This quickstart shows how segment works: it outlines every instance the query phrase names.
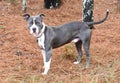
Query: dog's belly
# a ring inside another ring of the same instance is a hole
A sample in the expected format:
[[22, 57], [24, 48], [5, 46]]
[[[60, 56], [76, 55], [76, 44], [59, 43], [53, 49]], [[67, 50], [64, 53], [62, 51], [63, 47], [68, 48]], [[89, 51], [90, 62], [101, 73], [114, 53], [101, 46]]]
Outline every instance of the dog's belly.
[[71, 41], [74, 43], [75, 43], [79, 41], [81, 39], [78, 38], [76, 38]]
[[52, 47], [55, 48], [59, 47], [71, 42], [75, 43], [79, 41], [81, 39], [77, 38], [73, 38], [75, 39], [71, 39], [67, 41], [62, 42], [64, 41], [59, 41], [53, 42]]
[[52, 45], [53, 48], [56, 48], [64, 45], [71, 42], [71, 40], [67, 40], [69, 41], [54, 41]]

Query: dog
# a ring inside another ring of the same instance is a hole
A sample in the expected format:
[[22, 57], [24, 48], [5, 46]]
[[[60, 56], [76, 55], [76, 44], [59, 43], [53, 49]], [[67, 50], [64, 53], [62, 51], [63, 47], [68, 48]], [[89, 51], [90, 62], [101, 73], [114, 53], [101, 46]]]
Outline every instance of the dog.
[[81, 51], [82, 44], [86, 54], [86, 67], [87, 69], [90, 65], [90, 56], [89, 51], [91, 36], [92, 32], [91, 34], [92, 29], [89, 27], [92, 25], [99, 24], [103, 22], [107, 19], [109, 12], [110, 11], [107, 11], [105, 16], [102, 20], [95, 22], [84, 22], [76, 21], [68, 23], [58, 26], [54, 27], [46, 26], [43, 21], [43, 20], [45, 16], [46, 15], [42, 14], [35, 16], [30, 16], [29, 14], [25, 14], [23, 15], [25, 20], [27, 21], [28, 27], [30, 31], [31, 34], [36, 37], [38, 41], [38, 45], [39, 45], [42, 51], [43, 58], [44, 62], [44, 68], [45, 68], [43, 73], [41, 74], [45, 75], [47, 74], [50, 68], [51, 59], [52, 53], [52, 49], [59, 47], [71, 42], [71, 41], [74, 42], [78, 52], [78, 57], [77, 61], [74, 62], [74, 64], [79, 64], [81, 60], [82, 56], [82, 49]]
[[61, 0], [44, 0], [44, 7], [48, 9], [56, 8], [60, 6], [61, 4]]

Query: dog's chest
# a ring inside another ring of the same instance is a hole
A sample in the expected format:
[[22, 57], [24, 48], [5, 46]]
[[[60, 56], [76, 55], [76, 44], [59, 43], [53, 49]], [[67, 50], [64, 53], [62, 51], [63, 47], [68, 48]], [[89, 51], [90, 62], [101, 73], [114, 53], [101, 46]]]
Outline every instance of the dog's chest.
[[39, 45], [41, 49], [45, 49], [44, 43], [45, 39], [45, 35], [43, 34], [42, 33], [41, 37], [38, 38], [38, 45]]

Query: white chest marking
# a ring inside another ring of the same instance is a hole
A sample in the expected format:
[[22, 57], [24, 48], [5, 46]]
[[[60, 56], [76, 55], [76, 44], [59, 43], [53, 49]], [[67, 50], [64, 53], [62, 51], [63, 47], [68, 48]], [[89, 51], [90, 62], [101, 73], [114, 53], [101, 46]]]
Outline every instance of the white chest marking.
[[38, 45], [41, 47], [39, 48], [45, 49], [44, 40], [45, 42], [45, 37], [44, 32], [41, 36], [41, 37], [38, 38]]

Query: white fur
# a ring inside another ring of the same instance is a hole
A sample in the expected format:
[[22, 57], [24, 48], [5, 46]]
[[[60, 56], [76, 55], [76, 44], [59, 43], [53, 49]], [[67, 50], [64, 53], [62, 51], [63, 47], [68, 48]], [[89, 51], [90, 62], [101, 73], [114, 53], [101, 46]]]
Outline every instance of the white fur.
[[43, 26], [43, 27], [41, 31], [36, 37], [38, 38], [44, 33], [45, 29], [45, 24], [43, 23], [42, 22]]
[[[45, 29], [45, 24], [43, 22], [43, 27], [40, 33], [40, 35], [39, 33], [37, 37], [38, 39], [38, 45], [43, 49], [45, 49], [44, 43], [45, 39], [44, 31]], [[46, 75], [47, 74], [50, 68], [51, 58], [47, 63], [46, 60], [46, 54], [45, 50], [42, 50], [43, 59], [44, 63], [44, 68], [45, 68], [43, 73], [41, 74]]]
[[[47, 63], [46, 60], [46, 54], [45, 50], [42, 50], [42, 53], [44, 64], [43, 68], [44, 67], [45, 68], [43, 73], [42, 74], [42, 75], [46, 75], [48, 72], [50, 68], [51, 58]], [[41, 48], [45, 49], [44, 45], [45, 37], [43, 33], [39, 39], [38, 37], [38, 43]]]
[[42, 33], [41, 37], [38, 38], [38, 44], [40, 47], [41, 48], [45, 49], [44, 43], [45, 39], [45, 35], [43, 34]]
[[46, 58], [46, 54], [44, 50], [42, 50], [42, 53], [44, 65], [43, 68], [45, 68], [45, 64]]
[[45, 69], [43, 73], [42, 74], [42, 75], [46, 75], [48, 72], [50, 68], [51, 58], [47, 63], [46, 60], [44, 65]]
[[51, 58], [47, 63], [46, 60], [46, 54], [44, 50], [42, 50], [43, 60], [44, 60], [44, 64], [43, 68], [45, 68], [43, 73], [42, 74], [42, 75], [46, 75], [48, 72], [50, 68]]
[[42, 74], [42, 75], [46, 75], [48, 72], [50, 68], [51, 58], [47, 63], [46, 60], [46, 54], [44, 50], [42, 50], [43, 60], [44, 60], [44, 64], [43, 68], [45, 68], [43, 73]]
[[79, 41], [79, 38], [77, 38], [71, 41], [74, 43], [75, 43]]
[[80, 64], [78, 63], [80, 62], [76, 61], [72, 64]]
[[38, 44], [41, 48], [45, 49], [44, 43], [45, 39], [44, 31], [45, 29], [45, 24], [43, 22], [43, 27], [40, 34], [39, 33], [37, 37], [38, 39]]

